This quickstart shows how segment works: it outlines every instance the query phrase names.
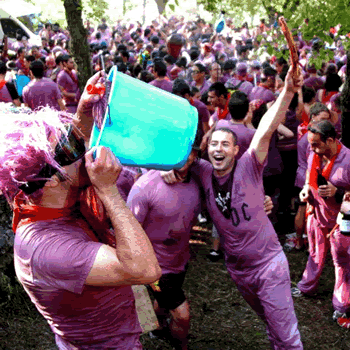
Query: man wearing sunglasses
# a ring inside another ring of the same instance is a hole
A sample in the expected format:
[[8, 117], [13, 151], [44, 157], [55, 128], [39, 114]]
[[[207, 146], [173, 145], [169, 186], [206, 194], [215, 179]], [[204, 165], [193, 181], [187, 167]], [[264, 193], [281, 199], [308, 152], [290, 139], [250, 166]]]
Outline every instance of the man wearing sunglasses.
[[[115, 185], [122, 167], [110, 150], [103, 147], [86, 151], [83, 138], [75, 127], [71, 115], [64, 115], [52, 109], [29, 114], [6, 111], [7, 124], [0, 130], [0, 188], [14, 209], [13, 228], [15, 233], [14, 258], [17, 277], [39, 311], [46, 319], [55, 335], [56, 343], [59, 349], [143, 349], [138, 339], [141, 330], [137, 317], [131, 285], [151, 283], [159, 278], [161, 271], [151, 245], [144, 231], [125, 204]], [[88, 209], [100, 201], [111, 223], [104, 220], [98, 220]], [[97, 195], [90, 197], [90, 202], [85, 200], [84, 193], [89, 189]], [[95, 76], [88, 83], [96, 83], [99, 77]]]

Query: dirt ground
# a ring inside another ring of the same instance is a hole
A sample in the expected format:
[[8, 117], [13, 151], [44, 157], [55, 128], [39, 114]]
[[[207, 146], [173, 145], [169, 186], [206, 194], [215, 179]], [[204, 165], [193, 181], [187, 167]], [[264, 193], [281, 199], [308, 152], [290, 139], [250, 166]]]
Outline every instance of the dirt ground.
[[[184, 286], [187, 297], [190, 303], [192, 319], [189, 340], [189, 350], [266, 350], [271, 349], [265, 331], [265, 327], [263, 323], [250, 308], [241, 296], [227, 273], [223, 260], [216, 263], [210, 262], [206, 256], [209, 252], [211, 243], [210, 226], [196, 227], [193, 233], [191, 243], [191, 258]], [[3, 272], [9, 275], [9, 270], [3, 270], [11, 259], [10, 254], [0, 259], [0, 286], [0, 350], [50, 350], [56, 349], [53, 335], [44, 319], [39, 315], [19, 284], [12, 282]], [[334, 282], [334, 271], [331, 257], [329, 256], [322, 276], [318, 294], [314, 297], [305, 297], [294, 299], [294, 303], [300, 330], [305, 350], [350, 350], [350, 333], [336, 325], [331, 318], [333, 311], [331, 301]], [[290, 266], [292, 284], [296, 284], [300, 278], [307, 260], [307, 251], [286, 253]], [[171, 346], [166, 340], [152, 339], [147, 334], [142, 336], [141, 340], [145, 350], [172, 350]], [[282, 243], [284, 236], [280, 236]]]

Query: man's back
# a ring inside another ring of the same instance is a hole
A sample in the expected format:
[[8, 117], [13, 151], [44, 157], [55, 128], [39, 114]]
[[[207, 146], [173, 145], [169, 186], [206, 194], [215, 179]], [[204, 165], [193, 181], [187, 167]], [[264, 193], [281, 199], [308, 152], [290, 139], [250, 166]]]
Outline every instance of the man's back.
[[161, 177], [159, 171], [151, 170], [140, 178], [134, 185], [129, 194], [127, 203], [137, 219], [142, 225], [149, 238], [154, 248], [159, 263], [162, 269], [162, 273], [177, 273], [182, 272], [189, 259], [189, 244], [190, 230], [195, 223], [200, 210], [200, 192], [197, 184], [192, 179], [187, 183], [180, 183], [173, 185], [166, 184]]
[[62, 98], [61, 93], [57, 84], [48, 78], [42, 78], [31, 81], [23, 90], [23, 102], [29, 106], [33, 110], [43, 106], [49, 105], [50, 107], [55, 109], [59, 111], [60, 107], [57, 101]]

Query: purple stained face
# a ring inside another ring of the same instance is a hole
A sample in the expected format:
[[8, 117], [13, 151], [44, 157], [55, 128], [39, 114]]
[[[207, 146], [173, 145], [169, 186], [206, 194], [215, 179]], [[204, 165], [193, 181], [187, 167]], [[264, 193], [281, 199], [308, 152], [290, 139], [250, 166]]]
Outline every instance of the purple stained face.
[[236, 156], [238, 152], [239, 148], [236, 144], [233, 136], [230, 132], [222, 130], [216, 130], [212, 135], [209, 143], [208, 150], [209, 159], [213, 166], [214, 170], [218, 176], [223, 176], [230, 172], [233, 168]]

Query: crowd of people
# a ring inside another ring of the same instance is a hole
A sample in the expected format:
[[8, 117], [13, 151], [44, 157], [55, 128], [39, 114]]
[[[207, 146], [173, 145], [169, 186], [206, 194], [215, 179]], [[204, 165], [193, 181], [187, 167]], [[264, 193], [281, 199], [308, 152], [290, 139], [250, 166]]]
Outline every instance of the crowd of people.
[[[223, 256], [229, 274], [246, 301], [266, 324], [267, 333], [273, 349], [303, 349], [292, 298], [315, 294], [329, 248], [335, 265], [335, 283], [333, 297], [333, 318], [341, 327], [350, 328], [350, 300], [349, 237], [339, 228], [341, 207], [350, 200], [350, 150], [341, 143], [340, 91], [345, 79], [346, 57], [338, 26], [330, 29], [334, 59], [317, 68], [312, 61], [324, 45], [320, 39], [304, 40], [298, 30], [293, 31], [302, 73], [297, 77], [284, 55], [268, 55], [265, 44], [273, 42], [280, 34], [277, 21], [270, 27], [263, 21], [251, 30], [246, 23], [238, 29], [228, 17], [223, 31], [217, 33], [215, 27], [201, 19], [189, 21], [174, 16], [168, 19], [161, 16], [149, 25], [118, 22], [110, 28], [104, 20], [96, 28], [86, 21], [86, 39], [89, 43], [94, 74], [87, 84], [94, 84], [114, 66], [122, 73], [187, 100], [198, 111], [198, 131], [189, 157], [184, 167], [167, 172], [121, 166], [111, 151], [104, 147], [88, 150], [93, 114], [93, 105], [102, 97], [79, 91], [79, 75], [70, 52], [70, 34], [55, 24], [46, 24], [39, 32], [43, 45], [31, 47], [19, 34], [16, 43], [4, 43], [0, 65], [0, 102], [5, 124], [0, 132], [0, 188], [14, 210], [13, 228], [15, 233], [15, 266], [17, 277], [54, 332], [59, 349], [141, 349], [140, 332], [131, 285], [146, 284], [154, 298], [154, 308], [162, 331], [167, 331], [174, 349], [187, 350], [190, 325], [190, 308], [182, 287], [189, 261], [189, 242], [191, 230], [197, 221], [213, 220], [213, 248], [207, 258], [216, 262]], [[295, 212], [295, 233], [283, 248], [287, 250], [309, 249], [309, 257], [301, 281], [292, 289], [287, 259], [275, 230], [283, 218]], [[15, 79], [21, 75], [29, 77], [30, 81], [19, 93]], [[278, 52], [286, 54], [289, 48], [274, 46]]]

